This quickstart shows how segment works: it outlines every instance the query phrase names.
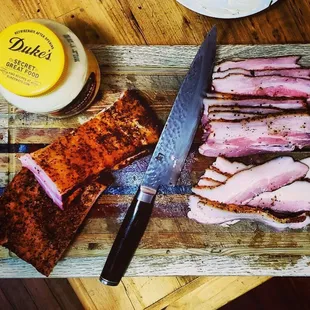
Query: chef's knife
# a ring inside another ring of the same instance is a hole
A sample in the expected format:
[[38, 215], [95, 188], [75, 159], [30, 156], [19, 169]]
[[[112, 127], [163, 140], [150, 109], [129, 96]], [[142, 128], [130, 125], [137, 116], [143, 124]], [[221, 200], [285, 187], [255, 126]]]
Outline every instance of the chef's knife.
[[200, 120], [203, 103], [203, 98], [210, 88], [216, 51], [216, 41], [217, 31], [215, 25], [207, 36], [199, 49], [183, 82], [161, 135], [149, 164], [143, 180], [128, 210], [112, 247], [100, 277], [100, 281], [106, 285], [117, 286], [127, 269], [143, 235], [149, 221], [152, 212], [155, 196], [160, 185], [171, 184], [175, 184], [179, 176], [191, 146]]

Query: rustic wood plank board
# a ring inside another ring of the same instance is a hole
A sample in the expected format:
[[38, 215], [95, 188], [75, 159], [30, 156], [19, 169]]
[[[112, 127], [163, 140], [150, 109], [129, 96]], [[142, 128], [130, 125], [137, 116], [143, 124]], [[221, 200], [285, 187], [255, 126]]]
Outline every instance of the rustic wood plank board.
[[[276, 232], [262, 224], [245, 221], [228, 228], [199, 224], [187, 218], [187, 200], [191, 187], [197, 180], [204, 170], [214, 160], [196, 154], [201, 134], [199, 131], [177, 186], [161, 188], [150, 224], [127, 274], [129, 276], [182, 275], [272, 275], [285, 276], [310, 275], [310, 238], [309, 229], [294, 231]], [[53, 141], [53, 139], [71, 130], [111, 104], [125, 88], [139, 88], [150, 99], [150, 104], [162, 121], [166, 119], [178, 89], [196, 51], [197, 46], [151, 46], [147, 47], [127, 46], [91, 46], [98, 58], [102, 69], [101, 99], [86, 112], [76, 117], [61, 120], [25, 113], [9, 105], [0, 96], [0, 118], [5, 126], [1, 127], [7, 138], [0, 146], [0, 184], [1, 190], [21, 167], [15, 156], [33, 151]], [[99, 275], [125, 212], [142, 178], [148, 162], [149, 156], [114, 174], [115, 181], [94, 206], [79, 233], [63, 259], [55, 268], [52, 277], [95, 277]], [[226, 58], [286, 55], [302, 55], [301, 64], [310, 65], [310, 45], [298, 45], [220, 46], [218, 50], [218, 61]], [[0, 277], [41, 277], [33, 268], [6, 251], [0, 251]], [[264, 161], [276, 155], [241, 158], [246, 163]], [[309, 156], [309, 152], [297, 152], [292, 155], [296, 158], [303, 158]]]

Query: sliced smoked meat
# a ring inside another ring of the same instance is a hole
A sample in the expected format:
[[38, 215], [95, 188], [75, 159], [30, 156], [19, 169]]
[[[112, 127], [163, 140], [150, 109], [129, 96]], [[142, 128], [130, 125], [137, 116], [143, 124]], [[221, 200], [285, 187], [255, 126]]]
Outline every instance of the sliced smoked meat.
[[300, 68], [300, 65], [298, 63], [300, 56], [282, 56], [284, 57], [261, 58], [255, 58], [241, 59], [229, 61], [225, 61], [215, 66], [214, 71], [216, 72], [220, 71], [224, 71], [235, 68], [243, 69], [248, 70], [261, 70], [272, 69], [295, 68]]
[[310, 68], [305, 68], [279, 69], [257, 70], [250, 70], [235, 68], [224, 71], [220, 71], [213, 74], [213, 78], [222, 78], [227, 76], [230, 74], [242, 74], [246, 76], [271, 76], [275, 75], [291, 77], [296, 77], [301, 78], [310, 79]]
[[310, 211], [310, 182], [306, 181], [297, 181], [290, 184], [282, 187], [274, 191], [262, 193], [247, 202], [248, 205], [264, 209], [268, 209], [284, 213], [294, 213], [301, 212]]
[[307, 98], [310, 94], [310, 80], [306, 79], [293, 77], [273, 76], [266, 76], [254, 77], [246, 76], [239, 74], [232, 74], [220, 79], [214, 79], [212, 85], [213, 90], [217, 92], [224, 93], [240, 95], [260, 96], [281, 97], [298, 97]]
[[200, 153], [206, 156], [220, 156], [233, 157], [244, 156], [259, 153], [265, 153], [279, 151], [291, 151], [295, 149], [301, 149], [310, 145], [310, 115], [307, 113], [286, 113], [288, 114], [270, 115], [263, 117], [253, 118], [248, 120], [234, 121], [226, 121], [222, 120], [210, 121], [208, 125], [208, 130], [206, 136], [206, 141], [199, 149]]
[[[204, 99], [204, 109], [205, 113], [211, 108], [218, 110], [224, 108], [228, 109], [233, 108], [237, 109], [250, 108], [248, 107], [255, 108], [269, 108], [283, 110], [296, 110], [300, 109], [305, 110], [307, 109], [307, 104], [306, 99], [301, 99], [303, 98], [298, 99], [278, 98], [240, 98], [242, 97], [234, 98], [225, 98], [225, 95], [217, 94], [223, 97], [215, 98], [209, 97]], [[209, 94], [210, 97], [214, 94]]]
[[[232, 162], [222, 157], [217, 157], [215, 161], [213, 162], [212, 167], [213, 168], [217, 169], [220, 173], [225, 174], [231, 176], [237, 173], [238, 172], [249, 169], [253, 167], [253, 165], [246, 165], [242, 163], [238, 162]], [[227, 180], [226, 178], [225, 182]]]
[[238, 222], [241, 220], [249, 220], [263, 223], [278, 230], [291, 229], [300, 229], [306, 227], [310, 222], [310, 217], [305, 213], [293, 215], [282, 216], [278, 216], [270, 212], [270, 211], [259, 208], [245, 206], [241, 206], [233, 204], [223, 204], [198, 197], [199, 196], [190, 196], [189, 206], [190, 210], [188, 213], [188, 217], [204, 224], [220, 224], [224, 226], [229, 226]]
[[195, 186], [192, 190], [195, 194], [204, 198], [221, 203], [230, 204], [244, 204], [251, 199], [260, 194], [267, 191], [273, 191], [304, 177], [310, 168], [306, 165], [294, 160], [290, 157], [279, 157], [257, 166], [238, 172], [231, 177], [222, 185], [213, 188], [209, 188], [201, 186]]

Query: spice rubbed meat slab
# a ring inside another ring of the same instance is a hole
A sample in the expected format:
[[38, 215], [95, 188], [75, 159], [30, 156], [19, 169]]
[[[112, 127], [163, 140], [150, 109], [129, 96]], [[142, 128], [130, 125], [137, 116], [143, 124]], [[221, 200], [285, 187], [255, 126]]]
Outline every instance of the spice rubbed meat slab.
[[0, 199], [1, 211], [5, 213], [4, 222], [0, 224], [5, 230], [6, 241], [4, 246], [15, 253], [18, 257], [31, 264], [40, 272], [47, 277], [51, 272], [72, 240], [78, 228], [82, 223], [90, 209], [100, 195], [109, 184], [111, 177], [104, 176], [88, 185], [75, 191], [65, 205], [65, 211], [59, 209], [46, 194], [31, 172], [24, 167], [15, 177], [8, 187], [3, 195]]
[[[121, 169], [148, 153], [149, 147], [158, 141], [159, 133], [157, 119], [145, 105], [138, 93], [131, 91], [126, 91], [118, 101], [110, 108], [100, 113], [93, 119], [84, 124], [68, 135], [58, 139], [50, 146], [26, 157], [30, 156], [32, 162], [37, 165], [31, 156], [42, 161], [44, 166], [49, 168], [55, 163], [54, 169], [47, 169], [55, 179], [64, 171], [72, 188], [66, 192], [67, 197], [62, 203], [62, 211], [47, 194], [46, 189], [50, 184], [42, 182], [43, 171], [40, 176], [24, 167], [14, 178], [0, 198], [0, 243], [25, 261], [33, 265], [38, 271], [47, 276], [49, 275], [73, 239], [76, 232], [97, 199], [107, 186], [112, 183], [112, 178], [108, 171]], [[98, 158], [94, 153], [82, 154], [88, 150], [82, 143], [90, 145], [89, 151], [94, 152], [94, 146], [98, 147], [97, 151], [102, 153]], [[78, 157], [72, 166], [72, 175], [70, 175], [69, 162], [74, 160], [74, 156]], [[82, 178], [77, 177], [82, 164], [88, 165], [86, 169], [81, 168]], [[96, 169], [90, 166], [100, 165], [100, 160], [106, 164]], [[84, 161], [88, 159], [93, 161], [89, 163]], [[68, 163], [66, 160], [66, 156], [70, 157]], [[62, 177], [63, 183], [56, 183], [61, 185], [65, 184]], [[48, 190], [49, 194], [56, 194]], [[64, 168], [62, 169], [62, 159]]]
[[112, 107], [100, 113], [94, 118], [81, 126], [68, 135], [61, 137], [49, 146], [33, 153], [25, 155], [20, 158], [22, 165], [32, 171], [38, 181], [44, 189], [49, 197], [61, 208], [63, 208], [64, 203], [75, 189], [85, 183], [89, 182], [102, 171], [110, 169], [126, 159], [136, 154], [146, 146], [157, 142], [159, 134], [156, 119], [144, 104], [135, 91], [126, 91]]

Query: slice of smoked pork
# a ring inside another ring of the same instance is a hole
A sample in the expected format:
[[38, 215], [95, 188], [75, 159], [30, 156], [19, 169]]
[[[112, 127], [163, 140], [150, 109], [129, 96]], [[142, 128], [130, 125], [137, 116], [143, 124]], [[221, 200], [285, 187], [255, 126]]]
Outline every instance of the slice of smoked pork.
[[37, 179], [48, 195], [61, 208], [68, 197], [76, 188], [91, 180], [102, 171], [110, 169], [119, 163], [143, 149], [147, 145], [154, 144], [158, 141], [159, 133], [157, 122], [154, 116], [144, 103], [140, 96], [134, 91], [126, 91], [114, 105], [108, 109], [100, 113], [92, 119], [80, 126], [68, 135], [60, 137], [53, 143], [45, 148], [30, 154], [25, 155], [20, 158], [22, 165], [32, 171]]
[[310, 94], [310, 80], [299, 78], [292, 77], [272, 76], [251, 77], [238, 74], [231, 74], [221, 79], [217, 79], [213, 80], [212, 85], [213, 90], [216, 92], [240, 95], [260, 96], [283, 97], [298, 97], [307, 98]]
[[213, 74], [213, 79], [219, 78], [223, 78], [229, 75], [230, 74], [241, 74], [247, 76], [272, 76], [276, 75], [290, 77], [296, 77], [301, 78], [310, 79], [310, 68], [304, 68], [280, 69], [272, 70], [274, 69], [264, 70], [248, 70], [237, 68], [233, 68], [235, 69], [230, 69], [225, 71], [215, 72]]
[[237, 173], [238, 172], [249, 169], [253, 167], [253, 165], [246, 165], [240, 162], [232, 162], [222, 157], [217, 157], [215, 161], [213, 163], [211, 167], [217, 169], [220, 173], [225, 174], [231, 176]]
[[280, 157], [257, 166], [238, 172], [228, 179], [225, 184], [212, 188], [207, 188], [200, 186], [194, 187], [192, 190], [195, 194], [207, 199], [221, 203], [232, 204], [242, 204], [247, 201], [264, 192], [275, 190], [293, 182], [305, 176], [310, 168], [306, 165], [294, 160], [290, 157]]
[[281, 152], [289, 152], [294, 151], [295, 147], [294, 145], [281, 145], [283, 146], [269, 144], [259, 145], [255, 145], [249, 146], [245, 143], [243, 147], [239, 146], [224, 144], [222, 142], [218, 143], [213, 143], [205, 143], [199, 148], [199, 152], [203, 155], [210, 157], [225, 156], [229, 158], [246, 156], [250, 155], [270, 153]]
[[[300, 109], [305, 110], [307, 109], [307, 103], [305, 99], [298, 99], [276, 98], [244, 98], [246, 99], [238, 98], [213, 98], [209, 97], [204, 99], [204, 111], [209, 111], [209, 109], [215, 107], [219, 110], [221, 108], [234, 108], [239, 109], [252, 107], [253, 108], [270, 108], [284, 110], [296, 110]], [[214, 94], [209, 94], [210, 96]]]
[[284, 213], [310, 212], [310, 183], [307, 181], [296, 181], [291, 184], [287, 185], [276, 190], [271, 192], [265, 192], [255, 197], [247, 202], [247, 205], [256, 207], [264, 209], [268, 209]]
[[[229, 177], [217, 171], [213, 170], [209, 168], [210, 169], [206, 169], [204, 174], [202, 175], [200, 180], [205, 179], [211, 180], [220, 183], [218, 184], [224, 183], [227, 179]], [[203, 185], [201, 184], [197, 183], [199, 184], [197, 185]]]
[[298, 63], [300, 56], [286, 56], [282, 57], [262, 58], [257, 58], [241, 59], [230, 61], [225, 61], [215, 66], [214, 71], [216, 72], [220, 71], [224, 71], [235, 68], [250, 70], [263, 70], [272, 69], [295, 68], [300, 68], [300, 65]]
[[209, 178], [203, 177], [205, 178], [201, 178], [198, 183], [199, 186], [211, 187], [215, 187], [220, 185], [224, 183], [219, 182]]
[[58, 208], [46, 194], [33, 175], [28, 169], [23, 168], [14, 178], [8, 186], [0, 199], [1, 205], [1, 210], [5, 210], [7, 240], [5, 247], [12, 251], [23, 260], [31, 264], [40, 272], [46, 276], [48, 276], [72, 240], [78, 228], [81, 224], [92, 206], [98, 197], [110, 182], [111, 178], [103, 176], [89, 185], [83, 187], [75, 191], [68, 200], [69, 204], [65, 204], [65, 212]]
[[305, 213], [297, 215], [277, 216], [268, 211], [259, 208], [244, 206], [240, 206], [232, 204], [223, 204], [205, 199], [195, 196], [191, 196], [189, 202], [190, 211], [188, 213], [188, 217], [204, 224], [220, 224], [227, 227], [240, 221], [241, 220], [249, 220], [263, 223], [278, 230], [291, 229], [300, 229], [306, 227], [310, 222], [310, 218]]
[[242, 107], [238, 106], [212, 106], [208, 108], [208, 113], [218, 113], [225, 112], [242, 113], [246, 113], [259, 115], [279, 113], [283, 112], [283, 110], [276, 108], [259, 107], [251, 106], [246, 106]]
[[297, 148], [301, 149], [310, 145], [310, 115], [307, 113], [287, 113], [289, 114], [269, 115], [265, 117], [254, 118], [249, 120], [233, 121], [211, 121], [208, 125], [208, 134], [205, 143], [199, 149], [200, 153], [206, 156], [220, 156], [233, 157], [244, 156], [256, 153], [266, 153], [276, 151], [291, 151]]
[[[226, 111], [220, 112], [222, 111], [216, 111], [212, 112], [209, 112], [208, 117], [209, 121], [222, 120], [232, 121], [235, 120], [243, 120], [247, 119], [256, 118], [260, 115], [258, 112], [257, 114], [251, 113], [246, 113], [235, 111], [230, 112]], [[263, 118], [263, 114], [261, 114], [261, 115]], [[278, 113], [280, 112], [278, 111], [277, 111]]]
[[234, 174], [240, 171], [242, 171], [250, 168], [253, 166], [247, 166], [241, 163], [237, 162], [231, 162], [221, 157], [217, 157], [216, 161], [214, 162], [210, 168], [205, 170], [205, 172], [200, 179], [198, 183], [198, 186], [202, 186], [215, 187], [221, 185], [226, 182], [229, 177]]

